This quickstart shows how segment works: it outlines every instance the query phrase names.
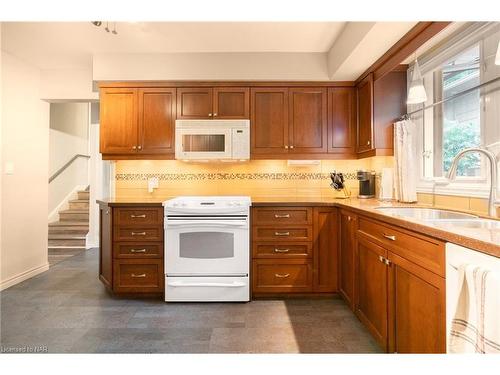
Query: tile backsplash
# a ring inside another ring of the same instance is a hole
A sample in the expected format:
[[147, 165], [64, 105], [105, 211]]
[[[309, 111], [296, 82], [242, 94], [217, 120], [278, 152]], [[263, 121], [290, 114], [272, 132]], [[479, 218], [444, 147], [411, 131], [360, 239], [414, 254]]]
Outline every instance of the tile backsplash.
[[[159, 199], [181, 195], [249, 195], [255, 197], [269, 196], [306, 197], [332, 196], [336, 193], [329, 186], [330, 182], [329, 173], [336, 170], [345, 174], [346, 184], [353, 196], [357, 196], [357, 189], [356, 170], [361, 169], [372, 169], [378, 172], [384, 167], [393, 167], [393, 157], [374, 157], [359, 160], [321, 160], [318, 165], [304, 166], [289, 166], [286, 160], [254, 160], [243, 163], [188, 163], [174, 160], [116, 161], [115, 168], [115, 197], [120, 198], [133, 198], [146, 197]], [[149, 177], [159, 177], [159, 188], [152, 193], [147, 192], [147, 182]]]

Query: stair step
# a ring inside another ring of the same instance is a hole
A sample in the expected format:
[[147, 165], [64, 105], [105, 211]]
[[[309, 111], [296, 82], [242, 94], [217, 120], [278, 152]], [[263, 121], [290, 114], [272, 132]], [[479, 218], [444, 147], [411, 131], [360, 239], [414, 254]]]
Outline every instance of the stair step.
[[88, 210], [76, 209], [70, 209], [68, 210], [64, 210], [59, 212], [59, 215], [60, 221], [87, 221], [88, 223], [89, 218], [89, 214]]
[[53, 222], [48, 224], [49, 227], [62, 227], [81, 226], [86, 226], [88, 229], [88, 224], [86, 223], [82, 223], [82, 221], [73, 221], [67, 220], [69, 221], [59, 221]]
[[79, 209], [89, 209], [89, 201], [87, 200], [70, 200], [69, 203], [69, 208], [70, 210]]
[[89, 200], [90, 196], [90, 192], [88, 191], [79, 191], [77, 192], [78, 196], [78, 199], [84, 199]]
[[58, 234], [79, 235], [86, 235], [89, 231], [89, 227], [84, 225], [75, 225], [73, 226], [55, 226], [49, 227], [49, 232], [48, 230], [49, 236], [49, 238], [51, 234]]
[[54, 254], [70, 252], [74, 252], [84, 250], [87, 248], [80, 246], [48, 246], [49, 254]]
[[[56, 246], [63, 247], [74, 246], [78, 246], [82, 247], [85, 246], [85, 237], [72, 237], [69, 235], [63, 235], [51, 234], [53, 235], [49, 236], [48, 243], [49, 248]], [[58, 236], [60, 236], [63, 238], [58, 238]]]

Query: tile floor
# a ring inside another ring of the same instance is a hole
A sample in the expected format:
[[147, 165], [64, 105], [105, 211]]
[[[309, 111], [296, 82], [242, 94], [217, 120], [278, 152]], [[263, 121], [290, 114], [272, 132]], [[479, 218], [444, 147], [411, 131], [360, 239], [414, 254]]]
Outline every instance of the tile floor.
[[118, 298], [109, 295], [98, 279], [98, 249], [92, 249], [57, 264], [48, 271], [1, 292], [0, 315], [1, 324], [0, 341], [2, 353], [20, 347], [40, 347], [54, 353], [226, 353], [372, 353], [381, 351], [372, 338], [342, 301], [338, 299], [261, 300], [248, 303], [196, 303], [192, 304], [176, 303], [167, 304], [160, 300], [146, 300]]

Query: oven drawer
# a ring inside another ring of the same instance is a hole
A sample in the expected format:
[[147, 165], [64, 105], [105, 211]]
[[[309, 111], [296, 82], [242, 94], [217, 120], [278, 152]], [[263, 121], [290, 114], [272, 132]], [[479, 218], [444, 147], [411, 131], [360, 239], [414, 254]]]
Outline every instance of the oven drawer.
[[115, 241], [163, 241], [163, 227], [115, 227], [114, 231]]
[[300, 224], [311, 225], [312, 223], [312, 207], [258, 207], [252, 209], [252, 219], [254, 225], [291, 225], [289, 224], [296, 225]]
[[160, 226], [163, 225], [163, 220], [164, 210], [161, 208], [146, 208], [142, 207], [138, 208], [128, 207], [118, 207], [114, 209], [114, 221], [115, 225], [122, 226], [143, 226], [156, 225]]
[[131, 259], [119, 259], [121, 260], [116, 260], [114, 266], [113, 289], [118, 292], [151, 293], [163, 292], [164, 273], [163, 275], [163, 261], [160, 259], [141, 260]]
[[312, 243], [310, 242], [299, 243], [295, 242], [292, 244], [287, 244], [271, 242], [253, 242], [252, 247], [252, 254], [254, 258], [308, 258], [312, 257]]
[[301, 292], [310, 292], [312, 289], [312, 266], [311, 262], [300, 260], [282, 260], [278, 261], [271, 259], [260, 259], [258, 260], [253, 260], [253, 293], [266, 293]]
[[187, 277], [175, 277], [167, 276], [165, 283], [165, 301], [170, 302], [195, 301], [199, 301], [203, 302], [208, 301], [213, 302], [236, 301], [247, 302], [250, 298], [249, 277], [201, 277], [197, 276]]
[[118, 242], [114, 244], [114, 257], [117, 258], [163, 258], [163, 254], [164, 250], [162, 242], [152, 243], [145, 242], [123, 243]]
[[263, 227], [259, 226], [254, 226], [252, 229], [253, 241], [277, 241], [281, 242], [292, 241], [312, 241], [313, 236], [312, 231], [312, 226], [285, 226], [281, 227], [275, 226], [267, 226]]

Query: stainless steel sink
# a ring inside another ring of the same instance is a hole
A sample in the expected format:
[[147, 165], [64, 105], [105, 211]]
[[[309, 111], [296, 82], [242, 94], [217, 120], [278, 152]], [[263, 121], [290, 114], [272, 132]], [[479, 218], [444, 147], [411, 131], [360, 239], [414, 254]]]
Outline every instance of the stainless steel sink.
[[482, 219], [478, 218], [479, 219], [465, 220], [426, 220], [426, 224], [432, 224], [438, 227], [449, 227], [451, 226], [456, 227], [476, 229], [500, 229], [500, 221], [486, 219]]
[[446, 210], [430, 208], [420, 207], [376, 207], [375, 209], [379, 210], [384, 213], [393, 216], [417, 219], [426, 221], [431, 220], [435, 221], [438, 220], [464, 220], [477, 219], [479, 216], [469, 214]]

